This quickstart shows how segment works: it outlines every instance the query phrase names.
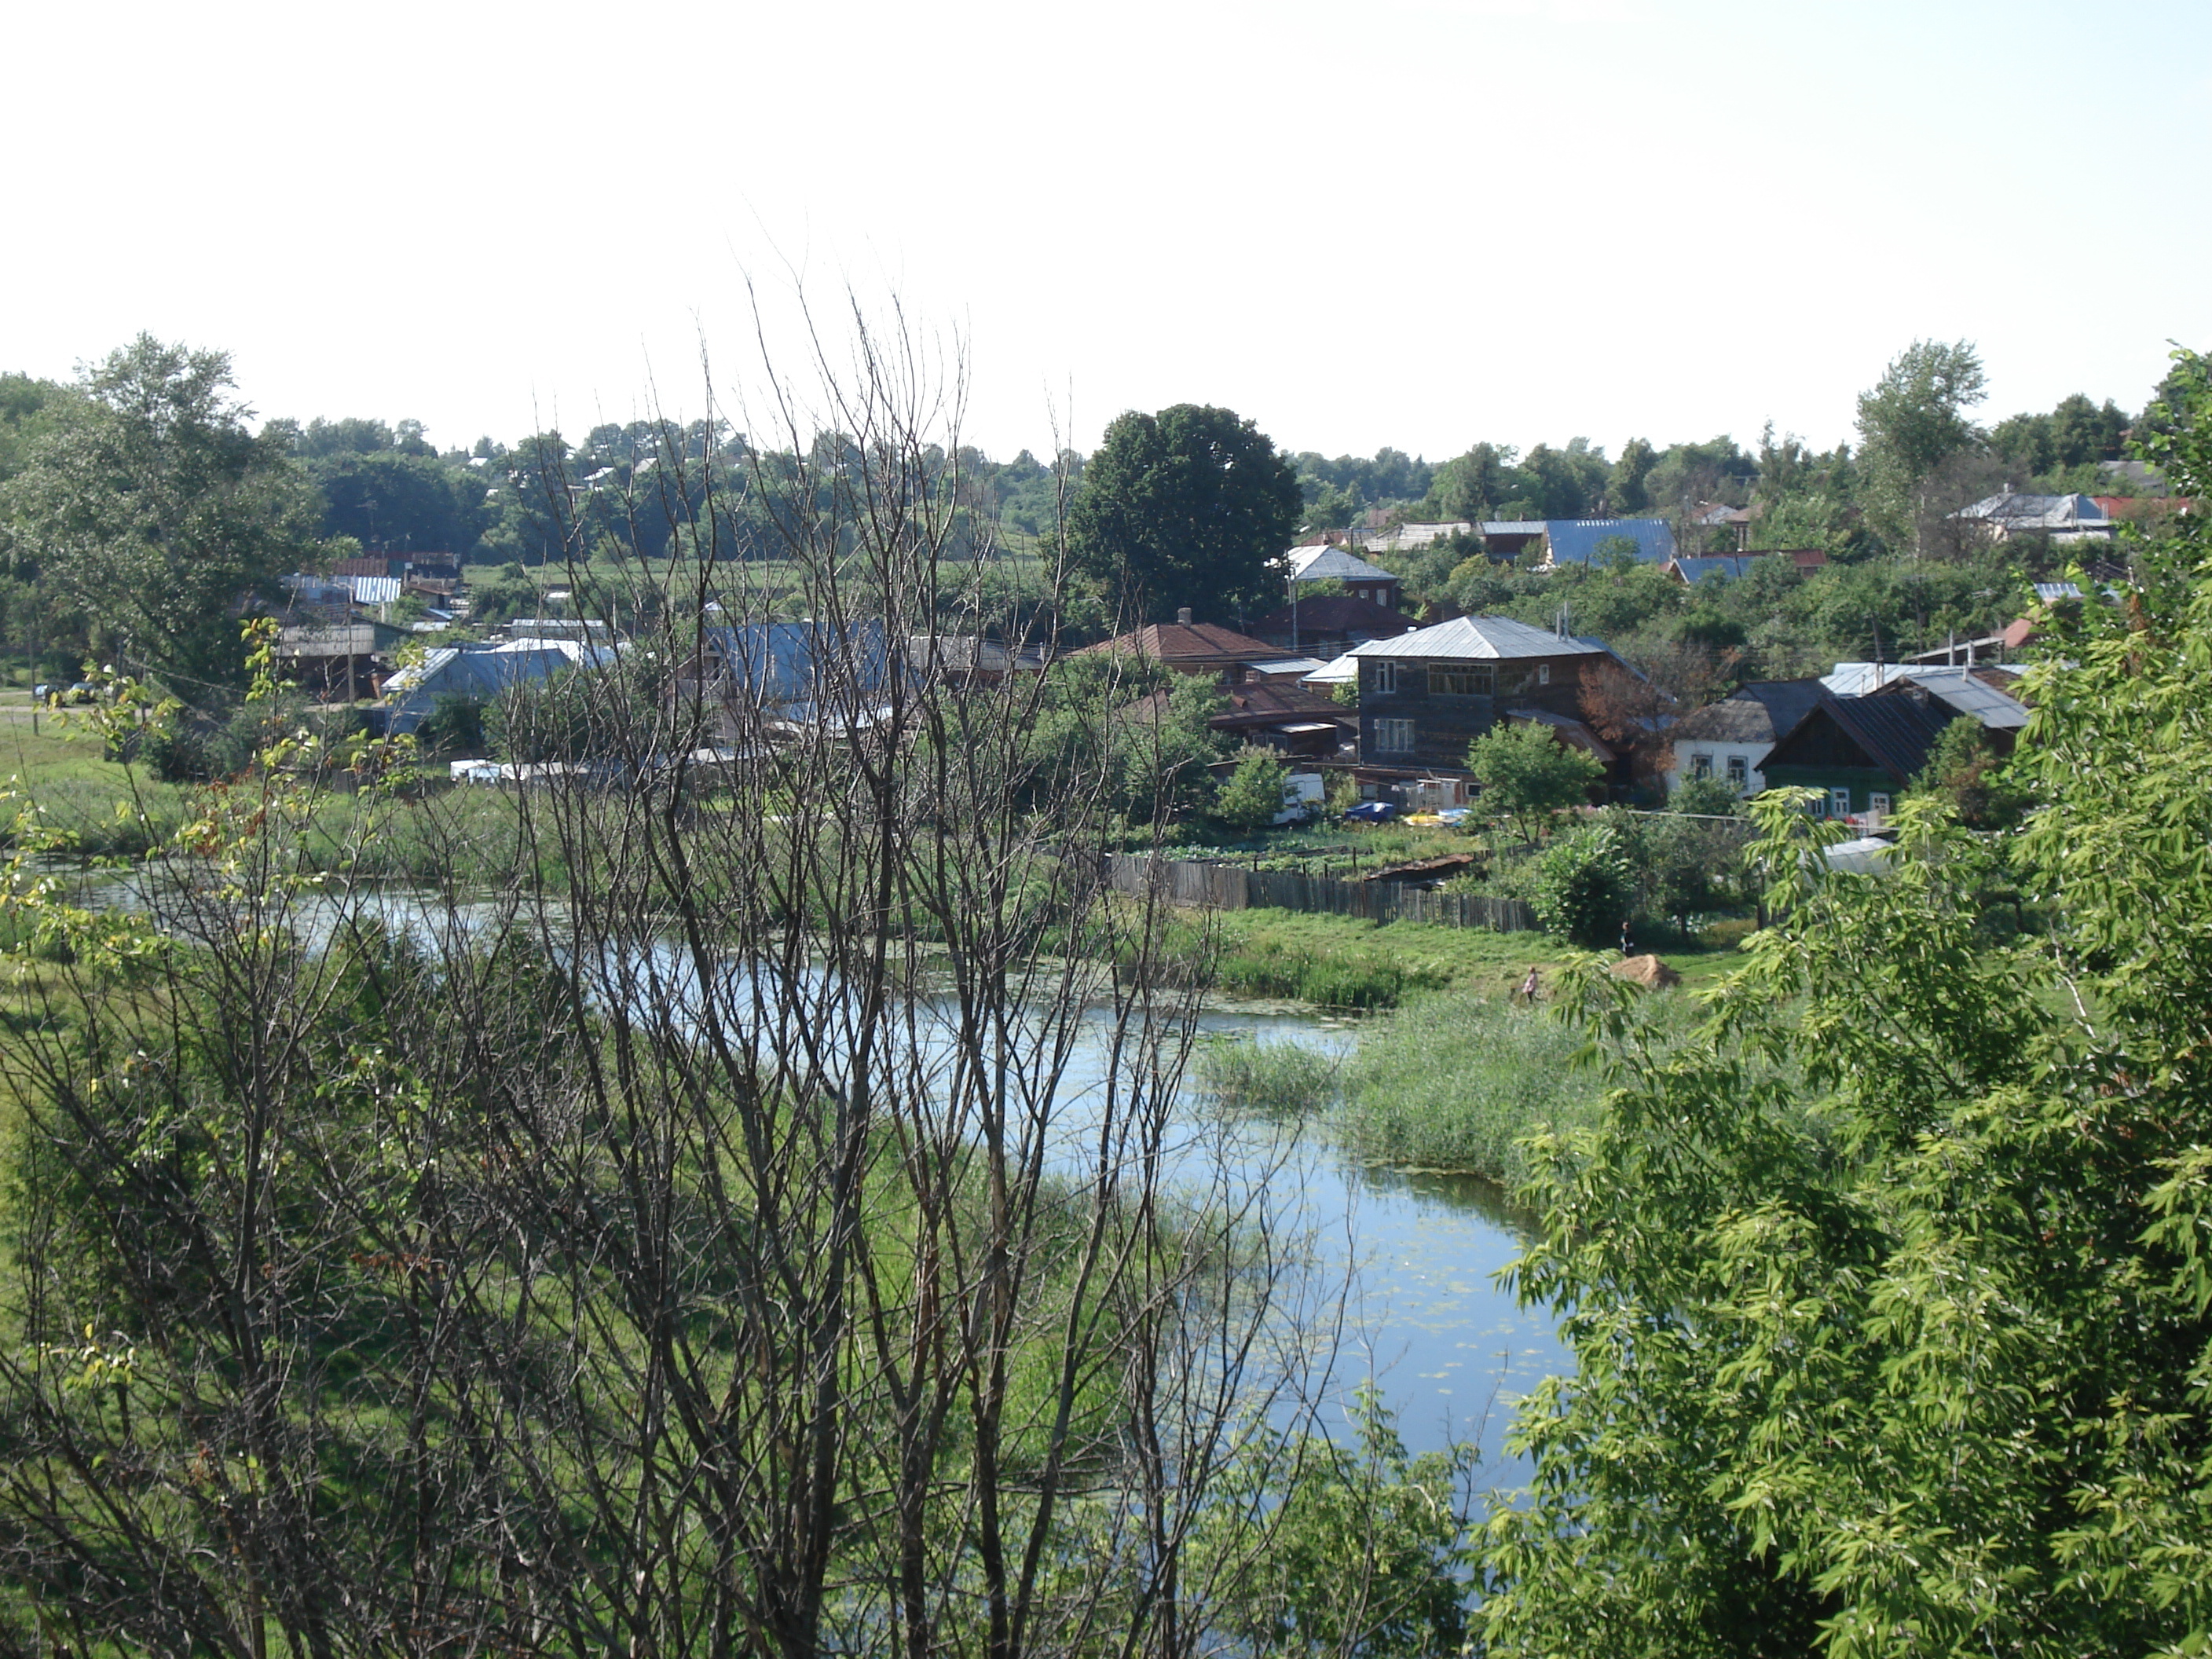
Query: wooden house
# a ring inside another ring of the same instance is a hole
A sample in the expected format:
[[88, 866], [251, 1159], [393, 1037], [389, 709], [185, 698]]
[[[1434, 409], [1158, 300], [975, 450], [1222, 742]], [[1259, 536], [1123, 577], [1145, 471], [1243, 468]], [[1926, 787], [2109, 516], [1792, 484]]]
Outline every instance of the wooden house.
[[1498, 617], [1470, 616], [1358, 646], [1348, 653], [1359, 665], [1359, 755], [1363, 767], [1464, 774], [1468, 745], [1510, 713], [1535, 711], [1583, 725], [1584, 680], [1601, 665], [1620, 662], [1605, 645]]

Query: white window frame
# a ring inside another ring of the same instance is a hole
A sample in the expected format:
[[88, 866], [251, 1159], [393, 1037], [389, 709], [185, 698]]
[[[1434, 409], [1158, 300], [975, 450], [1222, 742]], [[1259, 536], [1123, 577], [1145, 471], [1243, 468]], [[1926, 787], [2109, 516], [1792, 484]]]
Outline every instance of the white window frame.
[[1893, 799], [1890, 794], [1883, 793], [1872, 793], [1869, 798], [1869, 811], [1878, 817], [1886, 819], [1893, 811]]
[[1691, 758], [1691, 775], [1692, 779], [1709, 779], [1713, 776], [1713, 756], [1710, 753], [1693, 753]]
[[1551, 683], [1552, 672], [1552, 665], [1547, 662], [1538, 664], [1536, 668], [1537, 684], [1540, 686], [1547, 685]]
[[1395, 660], [1384, 659], [1376, 660], [1373, 665], [1373, 677], [1370, 689], [1376, 695], [1394, 695], [1398, 690], [1397, 679], [1399, 665]]
[[1413, 720], [1404, 718], [1377, 718], [1374, 723], [1376, 749], [1378, 753], [1389, 754], [1412, 753], [1415, 747], [1416, 737]]
[[1741, 791], [1749, 787], [1749, 767], [1747, 757], [1741, 755], [1730, 755], [1726, 757], [1726, 775], [1730, 785]]
[[1832, 818], [1842, 819], [1850, 817], [1850, 792], [1848, 787], [1832, 787], [1828, 791], [1828, 816]]

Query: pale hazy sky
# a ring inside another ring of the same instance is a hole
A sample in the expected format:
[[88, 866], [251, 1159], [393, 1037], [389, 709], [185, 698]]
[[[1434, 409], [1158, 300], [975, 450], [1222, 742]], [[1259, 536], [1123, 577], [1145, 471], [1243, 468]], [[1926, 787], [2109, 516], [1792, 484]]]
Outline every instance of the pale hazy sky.
[[1074, 9], [987, 3], [615, 6], [386, 3], [344, 7], [167, 3], [9, 7], [0, 121], [12, 158], [0, 281], [0, 368], [61, 376], [142, 331], [232, 351], [244, 394], [264, 415], [419, 417], [441, 446], [635, 417], [651, 402], [696, 414], [700, 339], [732, 378], [750, 349], [744, 279], [763, 283], [779, 317], [795, 270], [831, 310], [844, 283], [969, 340], [975, 369], [967, 435], [998, 456], [1051, 445], [1053, 413], [1084, 449], [1116, 411], [1188, 401], [1229, 404], [1291, 448], [1455, 453], [1474, 441], [1756, 437], [1765, 419], [1825, 444], [1849, 435], [1854, 396], [1914, 337], [1976, 341], [1990, 376], [1990, 418], [2081, 391], [2139, 407], [2174, 340], [2212, 346], [2212, 5], [1765, 0], [1370, 0], [1363, 4], [1136, 0]]

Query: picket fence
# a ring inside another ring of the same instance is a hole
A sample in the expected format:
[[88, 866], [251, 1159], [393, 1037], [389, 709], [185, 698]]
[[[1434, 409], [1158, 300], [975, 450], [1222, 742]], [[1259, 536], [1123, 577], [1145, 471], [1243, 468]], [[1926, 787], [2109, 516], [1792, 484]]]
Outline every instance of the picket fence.
[[1115, 890], [1133, 894], [1153, 893], [1172, 904], [1231, 909], [1269, 908], [1351, 915], [1380, 923], [1400, 921], [1502, 932], [1536, 932], [1540, 926], [1532, 906], [1522, 899], [1431, 891], [1401, 884], [1348, 882], [1291, 872], [1254, 871], [1227, 863], [1167, 860], [1127, 854], [1109, 854], [1106, 878]]

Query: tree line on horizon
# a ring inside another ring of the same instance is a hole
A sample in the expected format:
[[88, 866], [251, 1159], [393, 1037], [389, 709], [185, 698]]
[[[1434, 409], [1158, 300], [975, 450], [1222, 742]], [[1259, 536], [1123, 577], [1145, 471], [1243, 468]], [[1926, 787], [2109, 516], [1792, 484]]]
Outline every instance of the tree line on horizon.
[[[2048, 550], [1991, 550], [1948, 515], [2002, 488], [2094, 491], [2139, 417], [2079, 394], [1984, 428], [1972, 416], [1986, 391], [1979, 356], [1969, 343], [1914, 342], [1857, 402], [1858, 442], [1821, 452], [1769, 428], [1752, 451], [1729, 436], [1667, 445], [1632, 438], [1615, 457], [1583, 439], [1522, 448], [1485, 440], [1440, 464], [1385, 446], [1370, 458], [1285, 450], [1233, 411], [1193, 404], [1117, 417], [1096, 452], [994, 459], [972, 445], [924, 457], [931, 475], [957, 496], [949, 554], [1037, 548], [1065, 529], [1083, 589], [1023, 614], [1070, 641], [1191, 607], [1206, 620], [1244, 623], [1284, 602], [1273, 560], [1291, 541], [1359, 524], [1647, 515], [1672, 520], [1682, 552], [1736, 551], [1736, 529], [1698, 522], [1712, 504], [1750, 510], [1749, 548], [1819, 548], [1840, 568], [1808, 581], [1781, 571], [1683, 594], [1642, 569], [1577, 570], [1540, 578], [1495, 564], [1472, 535], [1376, 558], [1402, 577], [1409, 608], [1431, 617], [1481, 609], [1550, 623], [1561, 605], [1653, 667], [1687, 654], [1741, 673], [1788, 674], [1832, 653], [1869, 654], [2000, 626], [2019, 610], [2022, 564], [2063, 565]], [[774, 557], [789, 527], [771, 521], [802, 470], [825, 492], [849, 464], [849, 437], [827, 431], [779, 449], [715, 421], [601, 422], [573, 443], [557, 429], [441, 449], [419, 421], [355, 417], [259, 421], [231, 385], [228, 356], [141, 338], [64, 383], [0, 375], [0, 636], [59, 672], [128, 636], [142, 656], [211, 684], [235, 680], [234, 643], [214, 622], [244, 590], [349, 553], [444, 553], [477, 567], [493, 618], [532, 604], [544, 566]], [[118, 483], [136, 466], [205, 496], [166, 507]], [[1224, 488], [1229, 459], [1245, 469]]]

